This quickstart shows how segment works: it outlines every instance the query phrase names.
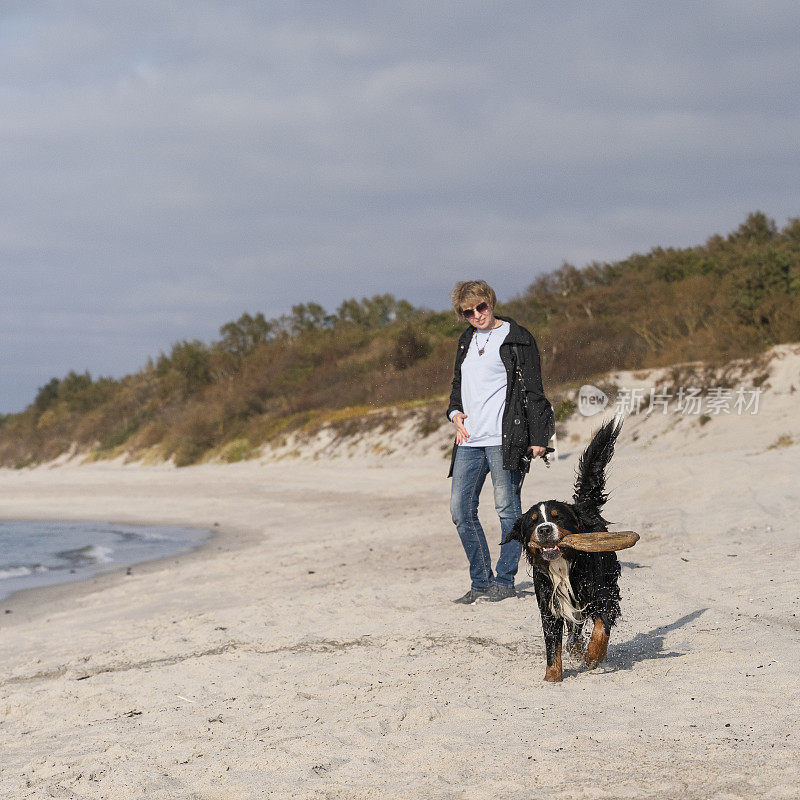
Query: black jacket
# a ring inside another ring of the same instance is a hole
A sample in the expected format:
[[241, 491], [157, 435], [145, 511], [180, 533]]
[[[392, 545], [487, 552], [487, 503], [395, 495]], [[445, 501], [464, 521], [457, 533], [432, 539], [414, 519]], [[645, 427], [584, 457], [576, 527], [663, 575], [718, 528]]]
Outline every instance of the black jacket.
[[[502, 449], [504, 469], [523, 469], [522, 459], [531, 445], [546, 447], [554, 429], [552, 408], [543, 391], [539, 352], [534, 338], [529, 331], [509, 318], [497, 315], [497, 319], [510, 322], [510, 331], [500, 347], [500, 357], [506, 369], [507, 379], [506, 399], [502, 420]], [[446, 413], [448, 418], [454, 410], [463, 411], [461, 395], [461, 366], [465, 357], [475, 329], [470, 325], [459, 338], [449, 405]], [[520, 383], [516, 375], [515, 344], [521, 357], [521, 366], [527, 392], [527, 424]], [[454, 444], [448, 477], [452, 476], [457, 446]]]

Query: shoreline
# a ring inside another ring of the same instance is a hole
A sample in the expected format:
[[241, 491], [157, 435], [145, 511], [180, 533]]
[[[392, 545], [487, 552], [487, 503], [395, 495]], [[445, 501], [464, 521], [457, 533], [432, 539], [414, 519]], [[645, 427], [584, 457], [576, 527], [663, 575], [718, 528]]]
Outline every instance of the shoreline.
[[214, 547], [219, 552], [233, 552], [257, 541], [256, 535], [221, 527], [217, 522], [207, 525], [190, 522], [167, 522], [120, 518], [112, 519], [83, 517], [74, 519], [25, 516], [8, 517], [3, 516], [1, 521], [84, 522], [106, 522], [110, 524], [175, 527], [181, 527], [209, 532], [210, 536], [187, 551], [110, 568], [94, 575], [48, 585], [28, 587], [16, 590], [0, 601], [0, 628], [9, 628], [34, 621], [44, 616], [57, 604], [79, 599], [91, 593], [115, 586], [127, 577], [152, 573], [164, 568], [170, 562], [177, 566], [190, 562], [195, 558], [209, 558]]

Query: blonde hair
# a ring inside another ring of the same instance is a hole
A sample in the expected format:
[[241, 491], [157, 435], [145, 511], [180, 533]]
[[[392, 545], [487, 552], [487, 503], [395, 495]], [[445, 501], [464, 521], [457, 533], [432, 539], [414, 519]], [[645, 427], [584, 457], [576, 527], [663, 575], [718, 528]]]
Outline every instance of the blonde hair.
[[[456, 284], [451, 293], [451, 300], [453, 309], [455, 313], [459, 318], [463, 318], [461, 311], [462, 306], [471, 304], [474, 305], [482, 301], [486, 301], [493, 310], [497, 303], [496, 294], [486, 281], [480, 280], [472, 280], [470, 281], [461, 281]], [[477, 303], [466, 303], [473, 300], [477, 301]]]

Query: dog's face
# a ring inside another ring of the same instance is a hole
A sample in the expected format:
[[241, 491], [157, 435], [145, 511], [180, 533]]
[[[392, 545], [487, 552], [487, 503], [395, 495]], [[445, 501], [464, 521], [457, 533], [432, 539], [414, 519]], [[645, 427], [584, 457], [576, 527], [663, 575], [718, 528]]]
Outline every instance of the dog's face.
[[518, 519], [506, 540], [519, 539], [531, 560], [538, 559], [552, 561], [565, 555], [569, 556], [572, 551], [559, 544], [566, 534], [583, 532], [584, 525], [574, 505], [554, 500], [535, 503]]

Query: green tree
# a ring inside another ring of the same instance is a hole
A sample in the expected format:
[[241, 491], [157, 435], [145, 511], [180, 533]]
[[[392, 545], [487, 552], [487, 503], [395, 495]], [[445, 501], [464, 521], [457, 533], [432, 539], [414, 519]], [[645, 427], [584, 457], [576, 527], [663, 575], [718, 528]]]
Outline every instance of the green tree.
[[212, 382], [212, 375], [210, 367], [211, 355], [209, 347], [199, 340], [188, 341], [184, 340], [174, 345], [169, 356], [162, 354], [156, 365], [156, 373], [162, 380], [162, 390], [168, 395], [176, 392], [185, 398], [198, 391]]
[[733, 242], [738, 241], [743, 241], [755, 244], [764, 244], [772, 241], [777, 235], [777, 228], [774, 220], [769, 218], [762, 212], [757, 211], [748, 215], [744, 223], [739, 226], [736, 231], [729, 235], [728, 239]]
[[741, 266], [733, 276], [732, 293], [731, 299], [734, 308], [741, 318], [745, 321], [763, 324], [767, 321], [759, 318], [756, 312], [764, 299], [770, 296], [789, 293], [791, 287], [792, 267], [796, 266], [790, 254], [771, 245], [756, 250], [748, 254], [743, 258]]
[[47, 409], [54, 401], [58, 399], [59, 392], [60, 380], [54, 377], [46, 384], [39, 388], [33, 404], [36, 411], [40, 413]]
[[289, 324], [290, 331], [295, 335], [305, 332], [323, 329], [330, 329], [333, 325], [336, 318], [332, 315], [328, 315], [324, 308], [316, 302], [310, 302], [306, 304], [300, 304], [292, 306], [292, 313]]
[[344, 301], [337, 310], [337, 317], [341, 323], [357, 325], [369, 329], [377, 329], [385, 327], [395, 322], [409, 320], [419, 312], [406, 300], [397, 300], [392, 294], [374, 295], [370, 298], [362, 298], [361, 302], [354, 298]]
[[89, 371], [79, 374], [72, 371], [60, 382], [58, 389], [58, 396], [72, 411], [85, 411], [92, 407], [98, 399], [96, 393], [92, 391], [93, 387], [93, 382]]
[[242, 356], [248, 353], [261, 344], [268, 341], [275, 328], [275, 322], [265, 320], [263, 313], [259, 312], [254, 317], [245, 312], [238, 320], [224, 324], [219, 330], [222, 339], [219, 344], [226, 351], [236, 356]]

